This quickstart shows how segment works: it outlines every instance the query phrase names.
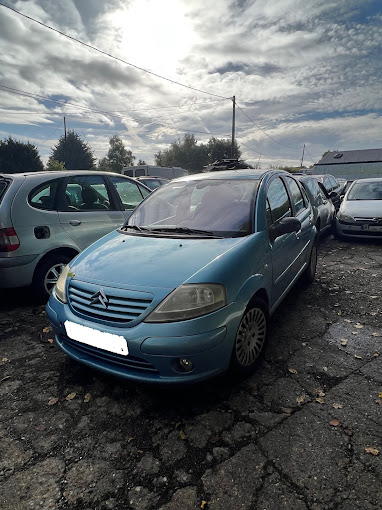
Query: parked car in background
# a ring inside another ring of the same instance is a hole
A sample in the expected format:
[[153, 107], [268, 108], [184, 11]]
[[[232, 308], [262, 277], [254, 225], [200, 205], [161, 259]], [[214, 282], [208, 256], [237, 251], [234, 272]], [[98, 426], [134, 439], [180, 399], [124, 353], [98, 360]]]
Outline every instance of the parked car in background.
[[157, 176], [170, 180], [176, 178], [182, 177], [188, 175], [188, 171], [180, 167], [166, 167], [151, 165], [137, 165], [139, 166], [122, 167], [121, 173], [130, 177]]
[[76, 257], [61, 275], [47, 305], [47, 315], [53, 326], [56, 344], [69, 356], [85, 364], [111, 374], [135, 380], [159, 383], [191, 383], [212, 377], [229, 369], [246, 374], [253, 370], [265, 342], [268, 319], [298, 279], [302, 276], [307, 283], [313, 281], [317, 259], [317, 236], [311, 205], [301, 185], [288, 172], [251, 169], [202, 173], [174, 180], [152, 193], [133, 213], [125, 225], [92, 245]]
[[327, 193], [321, 188], [320, 184], [313, 175], [298, 175], [296, 177], [304, 187], [308, 195], [313, 208], [315, 225], [320, 234], [331, 230], [334, 225], [334, 221], [336, 213], [335, 208]]
[[120, 226], [127, 220], [135, 208], [150, 192], [149, 188], [128, 177], [119, 174], [85, 171], [47, 171], [12, 174], [0, 174], [0, 288], [31, 286], [36, 297], [46, 301], [64, 266], [78, 253], [99, 238]]
[[322, 183], [335, 207], [336, 211], [339, 209], [342, 198], [341, 194], [343, 190], [343, 186], [337, 181], [335, 177], [329, 174], [322, 175], [313, 175], [317, 180]]
[[347, 191], [337, 215], [336, 224], [336, 229], [338, 237], [382, 238], [382, 178], [369, 178], [363, 179], [355, 180]]
[[341, 187], [339, 192], [341, 196], [345, 194], [345, 192], [348, 182], [348, 180], [343, 178], [339, 178], [337, 177], [336, 179], [338, 183], [339, 183]]
[[135, 179], [140, 182], [147, 186], [152, 191], [161, 186], [171, 181], [168, 181], [170, 180], [164, 178], [153, 176], [154, 177], [145, 176], [143, 177], [136, 177]]

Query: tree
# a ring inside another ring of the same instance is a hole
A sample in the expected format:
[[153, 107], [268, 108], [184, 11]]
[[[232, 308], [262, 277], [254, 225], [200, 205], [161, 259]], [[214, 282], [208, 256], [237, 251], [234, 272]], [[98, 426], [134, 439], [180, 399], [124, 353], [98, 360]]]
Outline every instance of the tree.
[[118, 135], [113, 135], [109, 141], [110, 147], [106, 157], [109, 167], [112, 171], [121, 173], [123, 167], [130, 166], [134, 164], [135, 157], [130, 150], [126, 149], [122, 140]]
[[8, 139], [0, 140], [0, 171], [6, 173], [12, 173], [34, 171], [42, 171], [44, 167], [37, 148], [35, 145], [15, 140], [10, 136]]
[[93, 152], [88, 143], [84, 142], [77, 133], [69, 130], [66, 136], [62, 135], [57, 144], [52, 150], [49, 160], [56, 160], [64, 163], [66, 170], [88, 170], [93, 168], [96, 160], [94, 156]]
[[106, 172], [110, 172], [112, 171], [110, 167], [109, 161], [107, 157], [105, 157], [100, 159], [99, 159], [97, 167], [98, 172], [99, 171]]
[[238, 145], [236, 140], [234, 140], [233, 153], [232, 152], [232, 144], [231, 140], [225, 139], [220, 140], [214, 137], [211, 137], [207, 144], [208, 150], [208, 156], [209, 160], [208, 163], [212, 163], [218, 160], [222, 159], [233, 158], [240, 159], [241, 153]]
[[65, 166], [64, 162], [55, 160], [50, 158], [49, 159], [46, 168], [47, 171], [52, 171], [65, 170]]
[[207, 155], [206, 146], [201, 145], [197, 145], [197, 141], [193, 135], [185, 134], [182, 140], [179, 139], [171, 143], [170, 148], [155, 154], [155, 163], [161, 166], [180, 166], [186, 169], [191, 173], [196, 173], [202, 170]]
[[[231, 158], [231, 140], [220, 140], [213, 137], [209, 140], [207, 144], [198, 144], [193, 134], [185, 134], [182, 140], [179, 139], [171, 144], [169, 148], [155, 154], [155, 163], [162, 166], [180, 166], [186, 169], [191, 173], [197, 173], [202, 171], [203, 167], [214, 162], [219, 159]], [[241, 154], [239, 147], [235, 140], [233, 158], [240, 158]]]
[[140, 159], [139, 158], [138, 165], [147, 165], [147, 164], [144, 160]]

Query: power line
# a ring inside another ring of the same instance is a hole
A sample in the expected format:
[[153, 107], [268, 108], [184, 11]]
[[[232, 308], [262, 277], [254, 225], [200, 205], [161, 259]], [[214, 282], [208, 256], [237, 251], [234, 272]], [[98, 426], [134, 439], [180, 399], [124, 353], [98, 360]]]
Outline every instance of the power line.
[[0, 2], [0, 6], [4, 7], [14, 12], [19, 15], [55, 32], [61, 35], [86, 47], [91, 49], [120, 62], [121, 62], [134, 68], [179, 86], [205, 94], [223, 99], [227, 99], [231, 100], [231, 98], [201, 90], [181, 83], [162, 76], [133, 64], [126, 61], [118, 57], [114, 56], [107, 52], [99, 49], [91, 45], [64, 33], [29, 16], [28, 16], [13, 8]]
[[309, 160], [311, 160], [313, 164], [315, 164], [313, 160], [313, 158], [310, 152], [311, 151], [309, 151], [307, 146], [305, 146], [305, 148], [309, 155], [311, 159]]
[[[109, 112], [96, 109], [75, 104], [60, 100], [56, 100], [43, 96], [5, 86], [0, 85], [0, 89], [4, 90], [8, 92], [27, 97], [35, 98], [59, 104], [63, 106], [71, 106], [82, 109], [85, 112], [89, 112], [107, 115], [113, 117], [120, 119], [124, 117], [119, 114], [113, 114]], [[145, 124], [158, 124], [176, 129], [183, 132], [188, 132], [202, 134], [208, 134], [212, 136], [228, 136], [230, 135], [225, 135], [213, 133], [202, 131], [192, 130], [184, 128], [180, 128], [157, 120], [158, 119], [152, 119]], [[56, 112], [55, 113], [45, 112], [46, 115], [62, 115], [62, 113]], [[131, 118], [132, 121], [139, 122], [143, 123], [141, 119]]]
[[47, 140], [49, 140], [54, 133], [60, 128], [61, 124], [61, 121], [49, 135], [47, 138], [42, 141], [37, 145], [35, 146], [39, 149], [40, 146], [44, 144]]
[[261, 131], [269, 138], [278, 144], [286, 148], [296, 150], [300, 150], [296, 147], [291, 147], [283, 144], [271, 136], [267, 134], [265, 130], [263, 129], [245, 113], [241, 107], [235, 102], [238, 108], [245, 116], [249, 120]]
[[244, 145], [244, 146], [249, 148], [251, 150], [257, 154], [261, 157], [263, 156], [270, 159], [283, 159], [281, 158], [269, 156], [268, 155], [263, 153], [256, 150], [252, 147], [251, 147], [245, 143], [244, 142], [240, 142], [240, 145]]
[[[108, 115], [128, 113], [135, 112], [140, 112], [151, 111], [164, 110], [176, 108], [177, 109], [190, 109], [195, 106], [199, 106], [194, 104], [190, 105], [183, 105], [174, 105], [159, 107], [153, 107], [141, 109], [121, 110], [113, 110], [109, 111], [95, 110], [95, 112], [104, 113]], [[40, 111], [42, 112], [34, 111], [13, 111], [1, 109], [1, 113], [4, 113], [8, 115], [39, 115], [43, 114], [56, 115], [61, 115], [61, 112], [52, 112]], [[200, 106], [207, 106], [210, 104], [216, 104], [214, 103], [223, 101], [224, 100], [216, 100], [200, 104]], [[58, 102], [58, 100], [53, 100], [47, 97], [46, 96], [46, 100]], [[68, 103], [66, 104], [72, 107], [72, 104]], [[83, 108], [89, 108], [87, 107], [81, 107], [79, 104], [78, 107]]]
[[[190, 105], [173, 105], [173, 106], [144, 109], [140, 110], [140, 109], [120, 111], [107, 111], [84, 106], [66, 101], [62, 100], [54, 99], [49, 98], [49, 97], [29, 92], [2, 85], [0, 85], [0, 90], [18, 95], [25, 97], [29, 97], [33, 99], [37, 99], [54, 103], [64, 106], [71, 106], [78, 109], [78, 108], [84, 111], [89, 111], [100, 114], [119, 118], [123, 117], [122, 113], [127, 112], [132, 112], [149, 111], [160, 110], [170, 108], [190, 108]], [[43, 112], [48, 115], [62, 114], [57, 112], [52, 113], [50, 112]], [[207, 105], [211, 103], [220, 102], [223, 100], [209, 101]], [[31, 114], [37, 114], [37, 112], [28, 112]], [[19, 114], [22, 112], [14, 112], [14, 114]]]

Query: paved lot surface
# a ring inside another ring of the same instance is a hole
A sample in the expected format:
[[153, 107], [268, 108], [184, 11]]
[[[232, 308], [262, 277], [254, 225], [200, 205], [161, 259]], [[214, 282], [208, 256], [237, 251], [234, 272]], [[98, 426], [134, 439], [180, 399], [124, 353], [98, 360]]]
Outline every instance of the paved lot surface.
[[5, 510], [45, 509], [140, 510], [282, 510], [382, 510], [382, 306], [381, 302], [382, 244], [370, 242], [339, 242], [330, 237], [322, 241], [316, 282], [307, 289], [298, 285], [274, 315], [265, 356], [257, 372], [245, 381], [234, 381], [224, 377], [201, 385], [172, 390], [122, 382], [91, 371], [71, 361], [53, 345], [43, 307], [36, 306], [22, 293], [0, 291], [0, 509]]

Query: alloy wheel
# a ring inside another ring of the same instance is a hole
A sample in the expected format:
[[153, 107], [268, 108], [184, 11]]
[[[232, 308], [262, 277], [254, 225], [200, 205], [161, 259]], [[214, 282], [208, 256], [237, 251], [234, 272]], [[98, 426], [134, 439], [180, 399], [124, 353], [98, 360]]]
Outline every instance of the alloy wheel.
[[264, 344], [266, 335], [266, 318], [264, 312], [259, 308], [251, 308], [244, 316], [241, 322], [237, 333], [235, 345], [235, 350], [237, 362], [244, 367], [249, 367], [254, 363], [259, 356]]

